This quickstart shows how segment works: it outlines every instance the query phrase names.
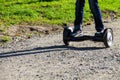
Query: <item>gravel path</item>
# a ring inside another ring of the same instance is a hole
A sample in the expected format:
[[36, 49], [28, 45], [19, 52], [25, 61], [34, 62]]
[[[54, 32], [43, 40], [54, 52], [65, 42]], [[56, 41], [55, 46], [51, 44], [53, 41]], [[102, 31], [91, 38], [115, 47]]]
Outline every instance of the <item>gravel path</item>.
[[[7, 45], [8, 46], [2, 47], [0, 49], [0, 80], [120, 80], [120, 32], [120, 28], [119, 23], [120, 25], [120, 19], [117, 20], [112, 22], [107, 23], [103, 23], [108, 27], [110, 27], [113, 29], [114, 33], [114, 43], [112, 47], [110, 48], [104, 48], [104, 44], [103, 43], [99, 43], [88, 41], [81, 42], [75, 43], [77, 42], [71, 42], [69, 47], [64, 46], [63, 42], [62, 41], [62, 33], [58, 34], [53, 34], [39, 38], [40, 37], [36, 37], [22, 41], [14, 41], [14, 42]], [[86, 26], [84, 29], [84, 33], [87, 34], [95, 34], [94, 25], [89, 25], [91, 26]]]

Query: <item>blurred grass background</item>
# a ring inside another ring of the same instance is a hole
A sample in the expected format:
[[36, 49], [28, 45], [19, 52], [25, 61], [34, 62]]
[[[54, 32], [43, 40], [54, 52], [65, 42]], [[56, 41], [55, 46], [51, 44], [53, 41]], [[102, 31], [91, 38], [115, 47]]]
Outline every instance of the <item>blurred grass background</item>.
[[[61, 24], [66, 22], [67, 23], [72, 23], [74, 21], [75, 3], [76, 0], [55, 0], [51, 1], [39, 0], [0, 0], [0, 25], [17, 25], [21, 24], [34, 25], [39, 25], [46, 24], [55, 25], [53, 24], [61, 25]], [[108, 11], [110, 12], [120, 13], [120, 0], [98, 0], [99, 2], [100, 7], [103, 12], [104, 10], [103, 16], [107, 16], [109, 14], [104, 14]], [[84, 22], [90, 21], [92, 19], [92, 15], [91, 15], [88, 3], [88, 1], [86, 1], [85, 11]]]
[[[73, 24], [75, 16], [75, 4], [76, 0], [0, 0], [0, 32], [5, 32], [7, 28], [13, 25], [25, 25], [36, 26], [40, 26], [46, 24], [50, 26], [55, 25], [61, 26], [63, 23], [72, 24]], [[104, 18], [105, 18], [113, 14], [117, 17], [115, 18], [119, 17], [120, 9], [120, 0], [98, 0], [100, 8], [101, 8], [102, 14]], [[93, 18], [89, 8], [88, 1], [89, 0], [86, 0], [85, 10], [84, 13], [85, 13], [84, 18], [84, 23], [91, 22]]]

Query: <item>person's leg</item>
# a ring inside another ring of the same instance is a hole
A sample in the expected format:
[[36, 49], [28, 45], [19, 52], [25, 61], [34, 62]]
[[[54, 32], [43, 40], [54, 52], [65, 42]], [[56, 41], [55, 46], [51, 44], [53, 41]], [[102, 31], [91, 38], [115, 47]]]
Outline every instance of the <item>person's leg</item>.
[[83, 19], [84, 8], [83, 10], [85, 2], [85, 0], [77, 0], [76, 3], [75, 15], [74, 28], [74, 32], [78, 30], [82, 30], [81, 27]]
[[90, 8], [94, 18], [96, 31], [99, 32], [101, 32], [104, 28], [104, 26], [102, 22], [102, 17], [101, 12], [98, 5], [98, 0], [89, 0]]

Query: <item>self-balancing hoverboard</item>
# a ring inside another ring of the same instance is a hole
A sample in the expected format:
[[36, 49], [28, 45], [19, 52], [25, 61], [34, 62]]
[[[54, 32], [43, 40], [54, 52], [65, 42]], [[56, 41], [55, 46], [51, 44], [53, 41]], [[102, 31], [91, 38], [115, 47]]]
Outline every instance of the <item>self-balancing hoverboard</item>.
[[63, 36], [63, 40], [64, 44], [68, 46], [70, 41], [82, 41], [89, 40], [99, 42], [103, 42], [106, 48], [110, 48], [108, 47], [112, 46], [113, 42], [113, 30], [110, 28], [106, 28], [103, 33], [99, 36], [93, 35], [95, 36], [87, 35], [83, 35], [79, 37], [76, 37], [72, 36], [72, 30], [73, 32], [72, 28], [66, 26], [65, 28], [64, 26]]

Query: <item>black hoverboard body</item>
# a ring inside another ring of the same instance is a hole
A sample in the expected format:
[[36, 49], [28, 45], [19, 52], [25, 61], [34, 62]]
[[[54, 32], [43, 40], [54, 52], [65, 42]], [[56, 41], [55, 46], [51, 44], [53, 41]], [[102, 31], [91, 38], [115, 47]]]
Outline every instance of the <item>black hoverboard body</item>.
[[70, 41], [82, 41], [89, 40], [99, 42], [104, 42], [105, 47], [108, 48], [111, 46], [112, 46], [113, 42], [113, 30], [110, 28], [106, 28], [103, 33], [99, 36], [94, 35], [94, 36], [87, 35], [83, 35], [79, 37], [76, 37], [72, 36], [72, 30], [73, 32], [72, 28], [68, 27], [65, 27], [63, 33], [63, 40], [64, 44], [68, 46]]

